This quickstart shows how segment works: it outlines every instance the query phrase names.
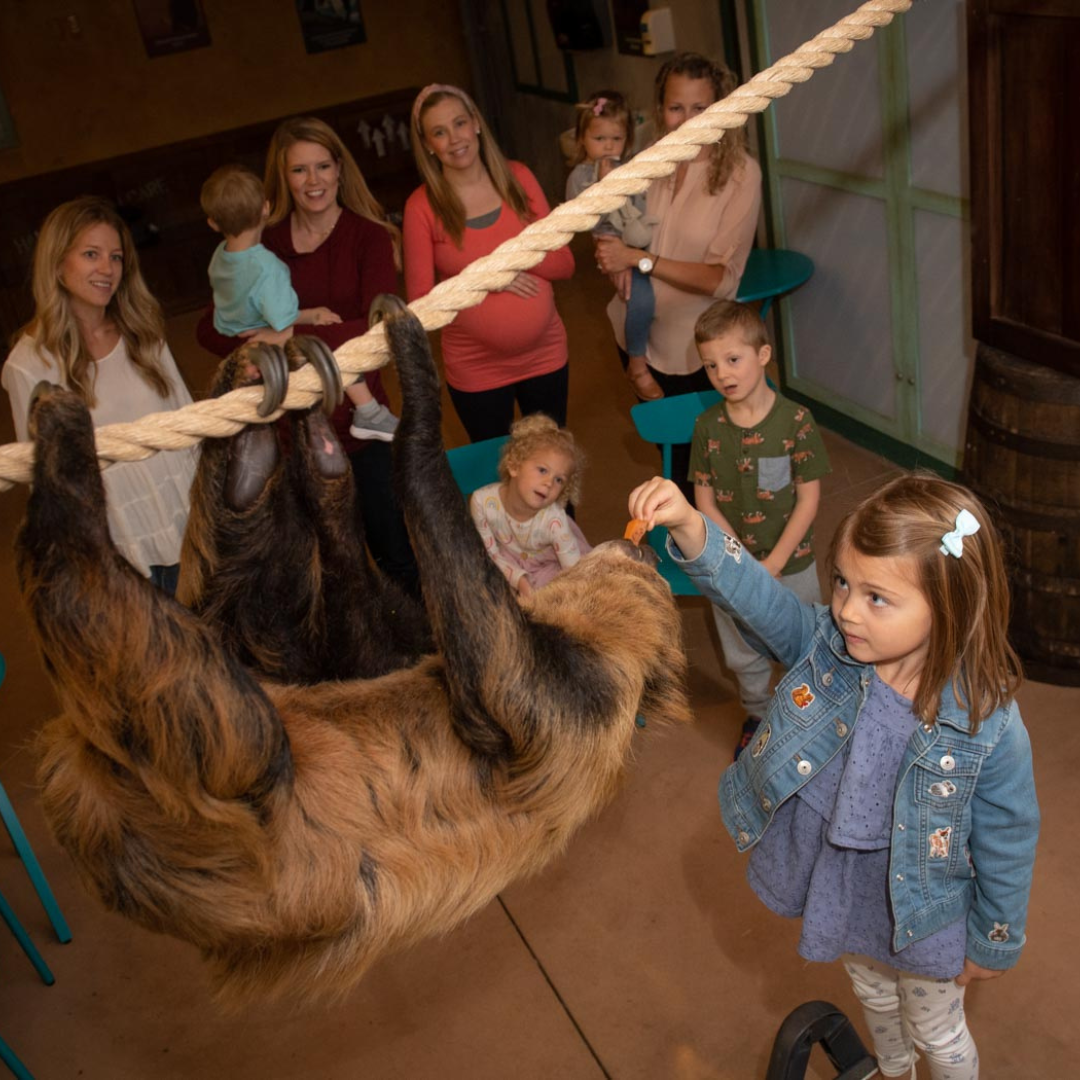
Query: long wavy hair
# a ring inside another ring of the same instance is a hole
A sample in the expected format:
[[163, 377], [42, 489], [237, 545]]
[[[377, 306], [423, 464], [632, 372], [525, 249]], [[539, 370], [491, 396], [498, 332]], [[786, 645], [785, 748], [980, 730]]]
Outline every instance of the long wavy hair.
[[[693, 52], [680, 52], [664, 63], [656, 75], [654, 104], [656, 130], [659, 136], [667, 133], [664, 118], [664, 100], [668, 78], [673, 75], [680, 75], [690, 79], [702, 79], [711, 82], [716, 102], [722, 100], [738, 86], [738, 80], [734, 73], [724, 64]], [[727, 131], [722, 139], [710, 147], [710, 168], [707, 181], [707, 191], [713, 195], [718, 194], [748, 154], [747, 130], [744, 126]]]
[[461, 102], [480, 131], [480, 158], [500, 198], [508, 204], [522, 222], [531, 222], [534, 217], [524, 189], [512, 172], [490, 129], [469, 96], [463, 91], [455, 87], [432, 90], [428, 87], [420, 92], [413, 107], [410, 134], [414, 158], [424, 184], [432, 210], [456, 246], [461, 247], [466, 221], [464, 205], [451, 184], [445, 178], [441, 163], [427, 148], [424, 141], [423, 118], [430, 109], [444, 100], [455, 98]]
[[269, 224], [277, 224], [296, 208], [287, 179], [286, 153], [296, 143], [307, 142], [319, 145], [330, 153], [340, 170], [338, 192], [338, 202], [354, 213], [382, 227], [389, 233], [393, 245], [395, 268], [401, 269], [401, 232], [387, 220], [384, 209], [369, 189], [354, 158], [335, 131], [323, 121], [314, 117], [295, 117], [283, 121], [274, 132], [268, 149], [264, 181], [265, 196], [270, 205]]
[[130, 231], [113, 204], [95, 196], [82, 196], [56, 207], [44, 220], [38, 235], [33, 258], [32, 283], [35, 308], [34, 317], [14, 334], [13, 343], [25, 334], [33, 340], [42, 359], [56, 358], [61, 382], [76, 393], [92, 409], [97, 403], [94, 387], [97, 364], [83, 339], [72, 308], [70, 295], [62, 282], [62, 264], [86, 229], [103, 223], [112, 227], [119, 236], [123, 259], [121, 280], [106, 309], [106, 316], [112, 320], [126, 344], [130, 361], [143, 379], [163, 398], [170, 392], [170, 383], [158, 360], [164, 338], [164, 322], [159, 305], [150, 292], [141, 274], [136, 250]]
[[559, 427], [555, 420], [542, 413], [534, 413], [521, 418], [511, 426], [510, 435], [502, 450], [499, 463], [499, 476], [502, 483], [509, 483], [512, 469], [518, 469], [531, 457], [542, 450], [551, 448], [568, 457], [572, 464], [565, 486], [557, 501], [564, 507], [569, 501], [577, 505], [581, 500], [582, 475], [586, 462], [584, 451], [568, 429]]
[[[927, 658], [911, 708], [924, 724], [935, 721], [942, 692], [951, 684], [957, 705], [967, 710], [972, 733], [995, 710], [1012, 699], [1022, 682], [1022, 665], [1007, 639], [1010, 599], [1000, 536], [985, 508], [969, 489], [922, 471], [897, 477], [863, 502], [842, 521], [833, 538], [829, 556], [830, 568], [849, 546], [864, 556], [912, 559], [917, 583], [932, 612]], [[955, 529], [957, 514], [966, 509], [980, 523], [976, 534], [963, 537], [961, 558], [941, 551], [943, 536]]]

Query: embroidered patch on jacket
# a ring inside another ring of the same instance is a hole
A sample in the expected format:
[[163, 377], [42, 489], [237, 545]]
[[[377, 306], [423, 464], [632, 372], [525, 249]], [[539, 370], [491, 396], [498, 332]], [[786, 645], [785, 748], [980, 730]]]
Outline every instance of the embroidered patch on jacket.
[[929, 790], [930, 794], [941, 797], [949, 797], [957, 791], [956, 787], [951, 781], [945, 780], [931, 784]]
[[815, 695], [811, 691], [808, 684], [804, 683], [799, 686], [794, 688], [791, 692], [791, 697], [796, 706], [801, 709], [808, 707], [815, 699]]
[[756, 739], [751, 750], [751, 756], [756, 759], [762, 754], [769, 742], [771, 735], [771, 725], [765, 724]]
[[948, 826], [937, 830], [929, 835], [929, 858], [934, 859], [942, 859], [947, 858], [949, 854], [950, 842], [952, 827]]
[[995, 922], [993, 930], [988, 935], [989, 940], [996, 943], [1006, 943], [1009, 939], [1009, 923], [999, 923]]
[[736, 561], [737, 564], [741, 563], [743, 546], [737, 538], [729, 534], [725, 534], [724, 539], [725, 553]]

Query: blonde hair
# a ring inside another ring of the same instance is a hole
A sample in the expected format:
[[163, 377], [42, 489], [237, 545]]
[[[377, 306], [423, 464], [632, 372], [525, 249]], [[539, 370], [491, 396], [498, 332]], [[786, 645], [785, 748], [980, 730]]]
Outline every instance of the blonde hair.
[[480, 141], [479, 148], [480, 158], [500, 198], [507, 203], [521, 221], [532, 222], [534, 216], [524, 189], [511, 170], [492, 133], [475, 105], [465, 92], [455, 87], [434, 84], [421, 90], [413, 106], [410, 136], [415, 161], [422, 178], [432, 210], [455, 245], [460, 248], [466, 224], [465, 210], [460, 198], [443, 174], [442, 165], [424, 143], [423, 118], [429, 109], [451, 97], [460, 101], [479, 130]]
[[236, 236], [257, 226], [263, 221], [263, 211], [266, 201], [262, 180], [247, 167], [230, 163], [215, 170], [202, 186], [200, 194], [200, 205], [203, 212], [225, 236]]
[[697, 345], [713, 341], [727, 333], [738, 331], [747, 345], [758, 351], [770, 343], [766, 326], [757, 310], [752, 305], [732, 300], [719, 300], [710, 305], [697, 319], [694, 329], [694, 338]]
[[590, 125], [594, 119], [603, 119], [622, 124], [625, 134], [624, 158], [632, 153], [635, 132], [635, 128], [628, 103], [622, 94], [613, 90], [601, 90], [576, 106], [578, 113], [575, 130], [576, 144], [576, 152], [572, 165], [576, 166], [587, 158], [584, 141]]
[[295, 207], [288, 183], [286, 158], [289, 149], [298, 142], [315, 143], [330, 153], [340, 170], [338, 193], [338, 202], [354, 213], [383, 227], [390, 235], [393, 247], [395, 267], [401, 269], [401, 235], [399, 230], [387, 220], [384, 210], [369, 189], [355, 160], [336, 132], [326, 122], [314, 117], [295, 117], [283, 121], [274, 132], [268, 149], [264, 183], [265, 195], [270, 205], [268, 224], [275, 224], [293, 212]]
[[[668, 78], [673, 75], [680, 75], [693, 80], [701, 79], [709, 81], [713, 89], [715, 101], [720, 101], [738, 87], [738, 80], [734, 73], [725, 65], [693, 52], [681, 52], [669, 59], [659, 70], [655, 79], [655, 121], [658, 134], [666, 133], [664, 118], [664, 100]], [[710, 147], [710, 167], [707, 183], [708, 194], [717, 195], [748, 154], [748, 140], [745, 125], [739, 128], [727, 131], [722, 139]]]
[[[868, 557], [912, 559], [916, 567], [916, 582], [932, 612], [927, 656], [912, 708], [923, 724], [935, 722], [941, 694], [951, 683], [956, 703], [967, 711], [973, 734], [990, 714], [1013, 698], [1023, 679], [1020, 661], [1007, 639], [1010, 599], [1000, 536], [984, 506], [969, 489], [927, 472], [901, 475], [860, 504], [840, 525], [833, 539], [829, 555], [830, 567], [848, 547]], [[956, 518], [961, 509], [973, 514], [980, 527], [975, 534], [963, 537], [962, 556], [941, 553], [942, 537], [956, 528]]]
[[504, 445], [499, 462], [499, 475], [502, 482], [507, 483], [511, 476], [511, 470], [518, 469], [530, 458], [540, 451], [548, 448], [556, 450], [570, 459], [571, 467], [565, 486], [557, 501], [564, 506], [569, 502], [579, 503], [581, 495], [582, 474], [586, 461], [585, 454], [568, 429], [559, 427], [553, 419], [542, 413], [534, 413], [521, 418], [512, 425], [509, 438]]
[[33, 257], [32, 288], [35, 304], [34, 317], [14, 334], [13, 343], [25, 334], [34, 340], [39, 355], [47, 360], [46, 352], [56, 359], [61, 381], [91, 408], [97, 404], [94, 386], [97, 364], [83, 339], [70, 302], [70, 295], [61, 280], [62, 264], [85, 230], [103, 223], [113, 228], [119, 236], [123, 260], [120, 282], [105, 311], [115, 325], [127, 347], [130, 361], [142, 378], [163, 398], [170, 392], [170, 383], [161, 366], [159, 358], [164, 338], [164, 323], [160, 307], [143, 280], [131, 232], [113, 205], [98, 197], [82, 196], [56, 207], [46, 218], [38, 234]]

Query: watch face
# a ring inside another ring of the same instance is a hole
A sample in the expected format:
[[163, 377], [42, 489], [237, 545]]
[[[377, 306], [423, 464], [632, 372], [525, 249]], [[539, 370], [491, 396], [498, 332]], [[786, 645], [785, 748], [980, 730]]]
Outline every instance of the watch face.
[[654, 264], [651, 258], [646, 257], [639, 260], [638, 267], [639, 271], [644, 274], [648, 274], [652, 271]]

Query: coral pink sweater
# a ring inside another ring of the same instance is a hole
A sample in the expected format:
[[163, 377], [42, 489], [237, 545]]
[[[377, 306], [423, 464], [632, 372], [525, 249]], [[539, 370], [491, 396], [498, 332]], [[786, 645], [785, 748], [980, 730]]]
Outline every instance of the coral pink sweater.
[[[540, 279], [540, 293], [528, 300], [509, 292], [490, 293], [479, 305], [460, 312], [451, 324], [440, 331], [446, 381], [456, 390], [471, 392], [493, 389], [560, 369], [568, 360], [566, 331], [556, 309], [551, 281], [570, 278], [574, 270], [574, 259], [567, 246], [550, 253], [528, 272]], [[404, 250], [406, 293], [410, 301], [428, 294], [437, 282], [454, 276], [478, 258], [488, 254], [505, 241], [518, 235], [526, 226], [504, 201], [496, 222], [484, 228], [466, 227], [460, 249], [453, 243], [432, 209], [423, 185], [407, 199], [404, 216]], [[509, 166], [523, 187], [535, 218], [545, 217], [550, 208], [534, 176], [524, 165], [512, 161]]]

